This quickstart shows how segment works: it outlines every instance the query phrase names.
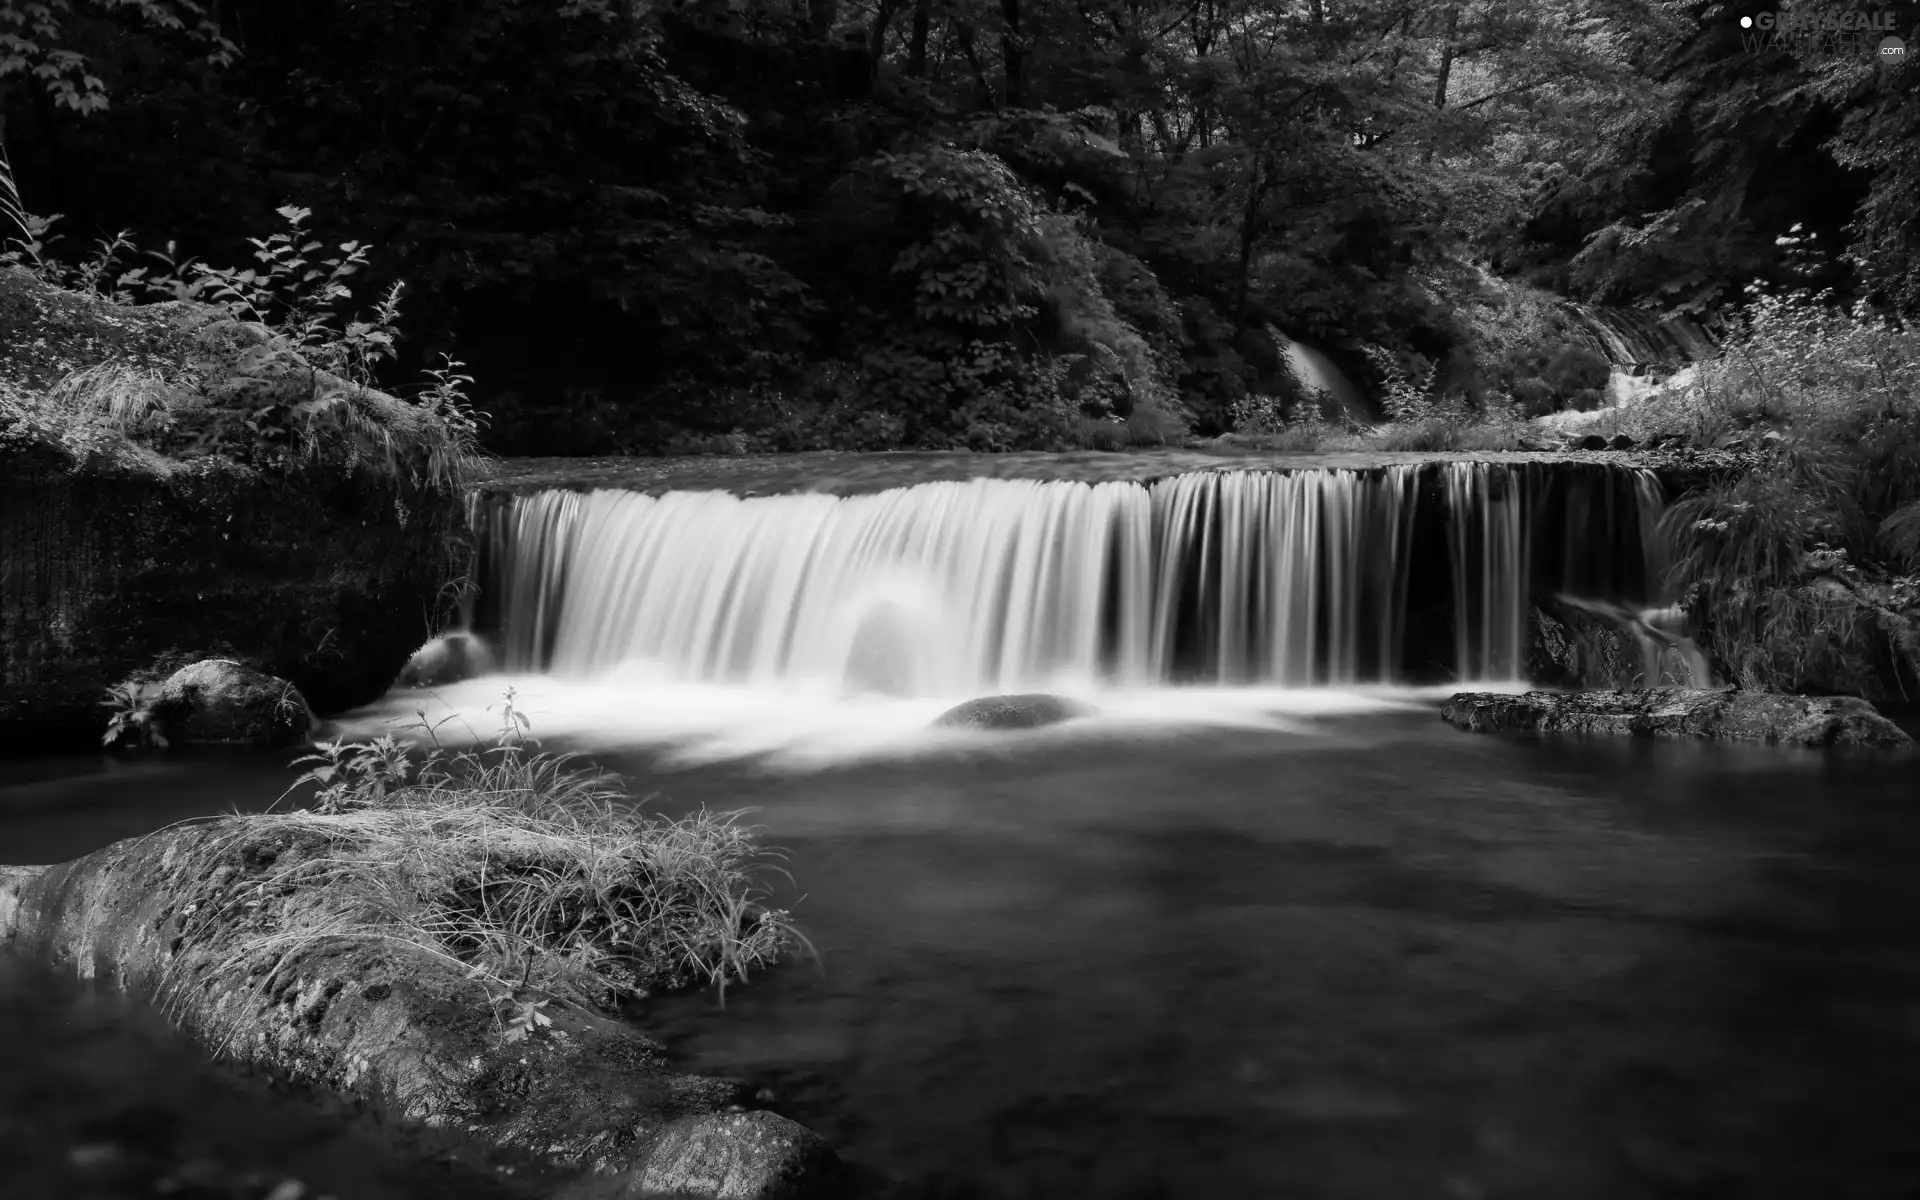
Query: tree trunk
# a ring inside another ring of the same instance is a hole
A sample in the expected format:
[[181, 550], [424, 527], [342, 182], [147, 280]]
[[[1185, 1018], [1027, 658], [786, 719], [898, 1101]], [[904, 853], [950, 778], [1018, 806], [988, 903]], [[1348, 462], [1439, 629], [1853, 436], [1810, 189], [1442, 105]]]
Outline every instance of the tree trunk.
[[1443, 47], [1438, 69], [1433, 103], [1436, 109], [1445, 108], [1451, 69], [1455, 54], [1455, 43], [1459, 12], [1457, 5], [1451, 5], [1447, 8]]
[[899, 9], [899, 0], [881, 0], [870, 34], [869, 55], [871, 67], [870, 78], [877, 78], [882, 60], [884, 56], [887, 34], [892, 21]]
[[915, 78], [924, 78], [927, 70], [927, 48], [930, 24], [931, 0], [914, 0], [907, 71], [908, 75]]
[[1020, 0], [1001, 0], [1000, 4], [1004, 25], [1001, 41], [1003, 61], [1003, 102], [1010, 107], [1022, 107], [1026, 104], [1024, 43], [1021, 31], [1021, 19]]
[[970, 22], [960, 20], [955, 27], [955, 35], [970, 68], [976, 87], [976, 108], [989, 109], [997, 107], [992, 87], [986, 77], [983, 65], [978, 55], [974, 30]]
[[[1446, 32], [1440, 45], [1440, 69], [1434, 78], [1434, 112], [1446, 107], [1446, 85], [1453, 74], [1453, 35], [1459, 31], [1459, 6], [1451, 3], [1446, 12]], [[1434, 136], [1427, 140], [1427, 162], [1434, 161], [1434, 151], [1441, 131], [1434, 131]]]
[[1257, 154], [1248, 184], [1248, 196], [1243, 210], [1239, 240], [1238, 285], [1236, 308], [1236, 323], [1243, 328], [1249, 317], [1251, 263], [1260, 228], [1259, 207], [1268, 183], [1263, 161]]
[[838, 0], [808, 0], [808, 22], [810, 35], [817, 39], [824, 39], [829, 35], [838, 17], [839, 7]]

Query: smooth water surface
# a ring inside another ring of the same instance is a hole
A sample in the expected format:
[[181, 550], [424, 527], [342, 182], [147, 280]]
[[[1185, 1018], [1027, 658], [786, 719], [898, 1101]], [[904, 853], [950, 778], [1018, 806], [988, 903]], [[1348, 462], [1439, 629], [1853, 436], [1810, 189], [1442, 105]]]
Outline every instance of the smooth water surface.
[[[1904, 1200], [1920, 1195], [1920, 812], [1920, 759], [1691, 744], [1509, 740], [1462, 735], [1439, 722], [1427, 697], [1348, 696], [1323, 716], [1305, 699], [1190, 695], [1180, 720], [1151, 721], [1144, 697], [1114, 718], [1023, 735], [917, 738], [891, 706], [792, 714], [770, 734], [741, 696], [657, 713], [617, 694], [523, 681], [537, 732], [588, 750], [666, 808], [751, 806], [795, 880], [776, 889], [821, 953], [728, 993], [653, 1002], [644, 1018], [692, 1068], [744, 1075], [836, 1145], [869, 1197], [1025, 1197], [1578, 1198], [1697, 1197]], [[0, 978], [11, 1072], [51, 1081], [29, 1102], [9, 1091], [6, 1114], [69, 1127], [89, 1096], [153, 1086], [149, 1061], [135, 1056], [78, 1070], [62, 1033], [77, 1019], [58, 1005], [23, 1003], [19, 978]], [[137, 810], [77, 784], [70, 816], [45, 802], [61, 785], [0, 781], [0, 843], [65, 855], [128, 833]], [[280, 790], [271, 762], [189, 764], [206, 810]], [[196, 801], [177, 791], [149, 810], [156, 827]], [[184, 1110], [181, 1137], [212, 1119]], [[367, 725], [407, 711], [402, 697]]]

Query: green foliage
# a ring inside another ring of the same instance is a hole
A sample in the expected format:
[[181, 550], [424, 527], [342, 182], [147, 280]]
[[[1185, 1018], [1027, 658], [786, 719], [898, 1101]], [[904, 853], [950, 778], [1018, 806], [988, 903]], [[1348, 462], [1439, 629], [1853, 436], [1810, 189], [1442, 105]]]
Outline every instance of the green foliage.
[[1041, 236], [1041, 210], [1018, 179], [1001, 161], [984, 151], [932, 148], [900, 155], [882, 154], [870, 167], [877, 178], [899, 194], [908, 241], [893, 257], [889, 270], [908, 281], [913, 315], [922, 321], [992, 332], [1005, 331], [1036, 314], [1041, 282], [1034, 258]]
[[205, 8], [192, 0], [91, 0], [91, 4], [76, 5], [73, 0], [0, 0], [0, 87], [11, 76], [31, 77], [42, 82], [54, 106], [83, 114], [107, 108], [108, 100], [104, 81], [90, 70], [87, 56], [71, 47], [67, 24], [78, 8], [128, 11], [150, 29], [179, 36], [213, 65], [231, 64], [238, 50], [209, 17]]
[[152, 707], [155, 691], [152, 687], [129, 681], [109, 687], [101, 703], [109, 710], [109, 719], [102, 737], [102, 745], [109, 748], [166, 748], [168, 744]]
[[1852, 636], [1856, 612], [1829, 594], [1805, 588], [1809, 555], [1836, 553], [1872, 571], [1877, 563], [1902, 572], [1920, 568], [1913, 533], [1920, 497], [1920, 335], [1860, 308], [1837, 308], [1829, 296], [1754, 290], [1747, 318], [1720, 362], [1704, 366], [1692, 384], [1636, 406], [1634, 433], [1644, 437], [1676, 429], [1706, 444], [1742, 444], [1756, 457], [1751, 469], [1682, 498], [1668, 509], [1664, 528], [1677, 553], [1676, 582], [1692, 596], [1695, 611], [1711, 614], [1715, 649], [1755, 686], [1798, 687], [1813, 659], [1778, 653], [1783, 646], [1800, 645], [1816, 656], [1831, 655]]
[[[1822, 282], [1859, 284], [1895, 306], [1913, 300], [1914, 97], [1868, 64], [1750, 60], [1726, 20], [1662, 0], [1536, 4], [1133, 4], [1116, 9], [1009, 3], [811, 12], [514, 0], [479, 6], [222, 3], [223, 36], [191, 4], [172, 0], [0, 0], [0, 80], [44, 81], [56, 104], [0, 87], [28, 193], [75, 224], [230, 262], [249, 214], [279, 203], [338, 215], [343, 231], [381, 230], [382, 262], [355, 260], [339, 232], [254, 243], [256, 276], [298, 257], [322, 309], [331, 258], [374, 298], [409, 280], [407, 344], [378, 313], [317, 328], [274, 297], [258, 315], [284, 342], [253, 346], [236, 385], [280, 446], [300, 440], [309, 418], [345, 425], [351, 411], [301, 412], [282, 347], [344, 380], [389, 387], [450, 354], [486, 383], [492, 444], [524, 452], [1144, 444], [1227, 430], [1232, 403], [1250, 392], [1295, 399], [1258, 341], [1269, 324], [1347, 356], [1364, 344], [1434, 365], [1433, 393], [1542, 411], [1593, 404], [1600, 390], [1547, 369], [1582, 338], [1536, 290], [1451, 276], [1521, 273], [1589, 299], [1698, 312], [1738, 300], [1737, 281], [1789, 271], [1775, 233], [1805, 218], [1838, 250]], [[20, 231], [25, 262], [70, 258], [49, 221]], [[223, 280], [227, 300], [253, 302], [258, 278]]]
[[[39, 280], [41, 298], [60, 291], [85, 298], [91, 326], [119, 329], [131, 324], [166, 330], [148, 339], [168, 346], [172, 361], [158, 367], [128, 362], [99, 346], [84, 365], [56, 358], [66, 373], [50, 379], [22, 378], [26, 393], [0, 399], [22, 425], [82, 456], [119, 450], [130, 439], [164, 452], [225, 452], [254, 465], [286, 470], [300, 459], [352, 470], [367, 466], [421, 487], [457, 490], [477, 452], [482, 417], [467, 406], [463, 389], [473, 381], [452, 362], [428, 374], [432, 381], [417, 405], [403, 405], [370, 390], [375, 366], [394, 352], [400, 287], [396, 284], [369, 315], [352, 319], [335, 310], [353, 294], [344, 281], [366, 263], [367, 249], [356, 242], [342, 243], [336, 256], [315, 260], [307, 257], [323, 248], [303, 228], [309, 211], [291, 206], [279, 210], [289, 228], [253, 242], [258, 267], [235, 271], [152, 252], [161, 268], [119, 266], [134, 247], [123, 231], [74, 266], [49, 257], [34, 231], [44, 233], [52, 221], [30, 220], [26, 240], [16, 239], [0, 264]], [[156, 318], [139, 303], [143, 297], [164, 297], [181, 303], [175, 312]], [[52, 311], [42, 298], [40, 318]]]
[[1576, 344], [1561, 347], [1546, 363], [1540, 377], [1554, 392], [1567, 396], [1606, 389], [1610, 379], [1611, 365], [1604, 355], [1590, 347]]

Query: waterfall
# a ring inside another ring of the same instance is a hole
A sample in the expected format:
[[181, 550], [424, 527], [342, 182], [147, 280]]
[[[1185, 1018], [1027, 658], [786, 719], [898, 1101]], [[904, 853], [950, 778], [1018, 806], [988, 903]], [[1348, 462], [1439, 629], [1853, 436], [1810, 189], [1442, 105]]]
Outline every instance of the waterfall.
[[[1616, 477], [1623, 486], [1584, 490], [1569, 498], [1569, 504], [1581, 510], [1565, 523], [1596, 529], [1605, 541], [1638, 545], [1642, 558], [1633, 574], [1641, 584], [1624, 587], [1619, 576], [1605, 570], [1594, 572], [1591, 561], [1583, 561], [1583, 548], [1565, 544], [1553, 603], [1564, 613], [1571, 611], [1601, 619], [1631, 637], [1638, 648], [1640, 681], [1645, 685], [1713, 686], [1713, 676], [1704, 656], [1688, 635], [1686, 618], [1672, 588], [1669, 556], [1657, 528], [1666, 508], [1664, 492], [1654, 472], [1635, 468]], [[1632, 529], [1616, 530], [1609, 524], [1618, 516], [1631, 517]], [[1615, 504], [1624, 490], [1629, 502]]]
[[1506, 467], [1483, 463], [1453, 464], [1447, 475], [1452, 553], [1456, 670], [1465, 678], [1516, 682], [1524, 678], [1529, 603], [1528, 528], [1529, 507], [1522, 494], [1523, 480]]
[[1566, 308], [1589, 333], [1606, 357], [1618, 367], [1639, 371], [1660, 367], [1672, 368], [1713, 357], [1717, 351], [1715, 339], [1704, 324], [1685, 316], [1657, 317], [1650, 313], [1630, 309], [1569, 303]]
[[[759, 685], [824, 681], [849, 691], [907, 696], [977, 694], [1071, 685], [1147, 685], [1194, 682], [1296, 686], [1404, 681], [1410, 663], [1451, 658], [1453, 678], [1512, 682], [1525, 672], [1529, 603], [1542, 586], [1577, 584], [1535, 542], [1593, 546], [1628, 564], [1617, 573], [1643, 594], [1644, 488], [1619, 487], [1620, 472], [1481, 463], [1439, 463], [1372, 470], [1225, 471], [1184, 474], [1146, 484], [1003, 480], [930, 483], [868, 495], [739, 497], [723, 492], [552, 491], [489, 499], [480, 515], [482, 600], [507, 667], [576, 677], [635, 660], [682, 682]], [[1450, 628], [1451, 648], [1409, 647], [1408, 629]]]

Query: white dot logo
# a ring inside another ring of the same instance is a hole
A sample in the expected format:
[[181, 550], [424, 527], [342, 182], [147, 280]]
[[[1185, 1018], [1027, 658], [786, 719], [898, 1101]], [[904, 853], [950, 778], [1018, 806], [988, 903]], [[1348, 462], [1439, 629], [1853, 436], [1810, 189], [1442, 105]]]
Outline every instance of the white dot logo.
[[1742, 28], [1751, 28], [1754, 24], [1752, 16], [1744, 16], [1740, 18], [1740, 24]]
[[1878, 50], [1878, 59], [1882, 66], [1895, 67], [1904, 65], [1907, 59], [1907, 48], [1903, 40], [1896, 36], [1889, 36], [1881, 41]]

